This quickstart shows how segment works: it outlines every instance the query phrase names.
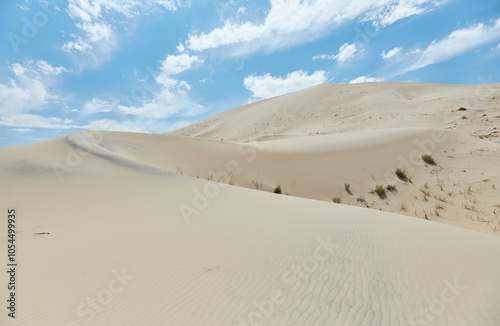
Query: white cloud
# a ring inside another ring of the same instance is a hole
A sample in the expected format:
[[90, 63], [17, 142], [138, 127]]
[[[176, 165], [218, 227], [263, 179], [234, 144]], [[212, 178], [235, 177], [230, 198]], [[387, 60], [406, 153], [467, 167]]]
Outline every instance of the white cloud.
[[191, 89], [191, 85], [184, 81], [172, 77], [190, 68], [193, 64], [203, 62], [198, 57], [185, 54], [180, 55], [170, 55], [164, 60], [158, 74], [150, 71], [150, 75], [143, 80], [141, 85], [133, 88], [127, 101], [116, 101], [112, 103], [98, 98], [93, 98], [85, 103], [81, 112], [85, 115], [90, 115], [103, 112], [110, 112], [117, 113], [130, 120], [130, 117], [149, 123], [151, 119], [162, 119], [176, 117], [189, 117], [197, 115], [203, 110], [204, 107], [192, 101], [188, 94]]
[[314, 56], [313, 55], [312, 60], [334, 60], [336, 57], [336, 55], [330, 54], [322, 54], [320, 55]]
[[[190, 0], [97, 0], [93, 1], [85, 0], [69, 0], [66, 12], [75, 22], [75, 26], [82, 32], [79, 34], [71, 34], [72, 40], [64, 43], [62, 47], [65, 51], [70, 52], [74, 51], [81, 54], [85, 54], [89, 56], [89, 61], [91, 66], [96, 66], [110, 59], [112, 53], [117, 47], [117, 30], [128, 21], [133, 18], [142, 14], [147, 14], [157, 9], [174, 11], [183, 6], [189, 6]], [[121, 17], [112, 14], [116, 13], [121, 14]]]
[[9, 130], [19, 133], [29, 133], [33, 131], [33, 129], [27, 128], [13, 128]]
[[480, 46], [494, 41], [500, 38], [500, 18], [488, 26], [482, 23], [466, 28], [455, 30], [446, 37], [438, 41], [434, 41], [424, 50], [419, 49], [411, 52], [411, 56], [415, 57], [414, 62], [404, 67], [398, 74], [404, 73], [420, 69], [433, 64], [451, 59], [457, 56]]
[[259, 76], [251, 75], [246, 77], [243, 82], [247, 89], [252, 92], [252, 100], [264, 99], [292, 92], [296, 91], [322, 83], [326, 82], [326, 71], [315, 71], [313, 74], [309, 75], [305, 71], [299, 70], [287, 74], [286, 77], [273, 77], [268, 73]]
[[394, 23], [399, 20], [415, 15], [422, 14], [431, 11], [447, 2], [447, 0], [436, 0], [432, 1], [424, 0], [400, 0], [398, 1], [386, 1], [384, 5], [367, 12], [364, 19], [366, 21], [372, 21], [377, 26], [386, 26]]
[[216, 48], [229, 46], [232, 51], [225, 51], [230, 55], [243, 55], [258, 51], [269, 51], [289, 47], [293, 45], [311, 41], [321, 36], [325, 33], [344, 23], [360, 18], [366, 21], [370, 21], [376, 25], [387, 25], [412, 15], [425, 12], [435, 8], [442, 3], [431, 0], [399, 0], [396, 4], [390, 0], [319, 0], [301, 1], [271, 0], [271, 7], [263, 22], [256, 23], [248, 21], [241, 23], [234, 23], [227, 20], [222, 27], [216, 28], [207, 33], [195, 34], [190, 35], [186, 42], [187, 48], [194, 51], [203, 51]]
[[44, 61], [40, 61], [34, 62], [30, 60], [22, 63], [15, 63], [10, 66], [10, 70], [13, 76], [10, 78], [8, 83], [0, 83], [0, 117], [0, 125], [4, 126], [26, 128], [72, 128], [72, 120], [46, 117], [32, 113], [41, 111], [50, 104], [58, 101], [58, 97], [51, 93], [50, 86], [54, 78], [64, 72], [70, 72], [64, 67], [55, 67]]
[[[149, 3], [152, 5], [157, 5], [162, 7], [170, 11], [174, 11], [178, 9], [179, 8], [189, 6], [191, 2], [190, 0], [150, 0]], [[138, 3], [146, 3], [147, 5], [148, 1], [143, 1]]]
[[31, 9], [27, 6], [23, 4], [24, 5], [16, 4], [16, 7], [20, 9], [21, 10], [26, 11], [30, 11]]
[[193, 102], [187, 93], [191, 90], [191, 85], [184, 81], [172, 77], [190, 69], [193, 65], [205, 62], [195, 55], [190, 55], [186, 53], [177, 55], [169, 55], [162, 61], [162, 65], [158, 74], [154, 78], [159, 89], [155, 91], [150, 90], [153, 99], [144, 101], [137, 105], [121, 105], [116, 109], [122, 114], [135, 116], [147, 119], [161, 119], [169, 117], [178, 116], [188, 117], [197, 115], [203, 110], [203, 106]]
[[176, 75], [186, 70], [190, 69], [192, 65], [197, 64], [203, 63], [204, 61], [196, 56], [184, 53], [179, 55], [168, 55], [166, 59], [162, 63], [161, 71], [168, 75]]
[[45, 117], [40, 115], [30, 114], [11, 114], [9, 115], [0, 117], [0, 126], [16, 127], [25, 128], [33, 128], [56, 129], [71, 129], [80, 128], [70, 119], [65, 119], [57, 117]]
[[117, 111], [122, 114], [135, 116], [143, 118], [154, 119], [162, 119], [175, 116], [193, 116], [198, 114], [203, 110], [202, 106], [193, 102], [187, 94], [190, 89], [190, 85], [184, 81], [179, 81], [175, 79], [169, 78], [162, 74], [157, 77], [157, 82], [162, 86], [161, 89], [153, 94], [153, 99], [145, 101], [135, 106], [129, 105], [120, 105], [117, 107]]
[[339, 49], [338, 53], [336, 55], [330, 54], [322, 54], [317, 56], [313, 56], [312, 60], [319, 60], [317, 59], [326, 60], [337, 60], [337, 61], [342, 63], [347, 61], [355, 57], [359, 52], [359, 48], [354, 44], [344, 43]]
[[338, 62], [344, 62], [354, 57], [358, 51], [357, 47], [355, 44], [351, 44], [345, 43], [339, 49], [339, 51], [335, 58]]
[[33, 62], [32, 61], [22, 64], [16, 63], [11, 65], [10, 69], [14, 76], [7, 84], [0, 83], [0, 103], [3, 103], [0, 107], [0, 114], [7, 115], [14, 113], [26, 112], [32, 110], [39, 110], [49, 100], [53, 98], [39, 74], [36, 70], [33, 70]]
[[396, 56], [400, 54], [402, 49], [401, 47], [396, 47], [386, 52], [384, 51], [381, 52], [381, 57], [386, 60], [387, 60]]
[[236, 16], [239, 17], [240, 17], [240, 13], [241, 15], [245, 15], [247, 14], [247, 10], [246, 7], [242, 6], [240, 6], [237, 11]]
[[87, 115], [89, 115], [97, 113], [102, 113], [111, 112], [114, 106], [103, 100], [96, 98], [94, 98], [89, 101], [86, 102], [83, 107], [82, 114]]
[[15, 76], [20, 77], [25, 77], [29, 76], [31, 78], [41, 75], [58, 75], [64, 72], [70, 72], [72, 71], [62, 66], [55, 67], [51, 65], [47, 62], [42, 60], [35, 62], [33, 60], [29, 60], [22, 63], [15, 63], [11, 65], [11, 70]]
[[183, 44], [181, 42], [176, 48], [178, 52], [183, 53], [185, 50], [185, 48]]
[[115, 35], [112, 26], [104, 23], [94, 23], [87, 22], [75, 24], [75, 25], [85, 33], [85, 37], [79, 36], [75, 36], [75, 41], [66, 42], [63, 46], [63, 50], [68, 51], [75, 50], [79, 52], [85, 52], [90, 51], [94, 49], [94, 45], [100, 43], [104, 46], [105, 43], [113, 44]]
[[384, 78], [380, 77], [373, 77], [361, 76], [354, 79], [349, 82], [350, 84], [357, 83], [378, 82], [383, 82], [384, 80]]
[[37, 62], [38, 68], [41, 73], [45, 75], [58, 75], [64, 72], [71, 72], [70, 70], [66, 68], [61, 66], [57, 67], [55, 67], [51, 65], [45, 61], [42, 60]]

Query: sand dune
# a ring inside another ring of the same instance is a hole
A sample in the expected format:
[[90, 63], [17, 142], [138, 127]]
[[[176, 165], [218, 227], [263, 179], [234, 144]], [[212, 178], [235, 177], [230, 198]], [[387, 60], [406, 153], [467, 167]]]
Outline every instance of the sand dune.
[[[350, 127], [341, 132], [303, 137], [295, 127], [267, 135], [229, 130], [239, 115], [249, 114], [246, 107], [218, 117], [227, 123], [197, 131], [199, 137], [94, 131], [78, 133], [36, 144], [0, 149], [1, 210], [16, 206], [18, 213], [18, 309], [15, 321], [1, 313], [1, 325], [405, 325], [500, 325], [500, 259], [500, 237], [494, 235], [494, 205], [498, 200], [500, 143], [475, 137], [471, 126], [454, 128], [437, 124], [390, 125], [389, 121], [374, 128]], [[265, 101], [289, 101], [290, 107], [302, 100], [326, 109], [317, 96], [329, 93], [330, 85]], [[411, 157], [421, 143], [434, 146], [431, 151], [438, 164], [433, 167]], [[382, 199], [368, 191], [378, 183], [388, 184], [393, 182], [399, 190]], [[413, 182], [395, 181], [393, 171], [404, 158], [411, 163], [407, 168]], [[461, 226], [457, 227], [425, 220], [421, 214], [440, 202], [445, 206], [429, 219]], [[437, 94], [453, 91], [430, 85], [420, 85], [421, 99], [431, 99], [426, 90], [435, 89]], [[263, 104], [254, 103], [256, 122], [267, 118]], [[418, 218], [377, 210], [381, 209], [397, 211], [404, 202], [409, 216], [414, 209]], [[370, 84], [352, 87], [375, 98]], [[463, 210], [492, 221], [467, 220]], [[330, 199], [340, 190], [343, 204], [333, 204]], [[289, 196], [270, 193], [278, 183]], [[353, 206], [365, 206], [355, 200], [362, 195], [371, 209]], [[6, 222], [0, 225], [4, 249]], [[345, 192], [344, 183], [350, 182], [352, 195]], [[1, 284], [0, 294], [7, 297], [5, 282]], [[388, 93], [392, 86], [376, 85]], [[301, 123], [293, 119], [288, 126]], [[423, 189], [429, 193], [425, 202]]]
[[[475, 137], [488, 139], [499, 142], [500, 122], [500, 85], [452, 85], [405, 83], [365, 83], [344, 85], [340, 84], [323, 84], [294, 93], [254, 103], [221, 113], [175, 131], [174, 134], [230, 141], [246, 141], [263, 137], [288, 135], [296, 137], [307, 135], [334, 134], [371, 129], [381, 129], [397, 127], [429, 127], [456, 130]], [[460, 111], [461, 106], [468, 110]]]
[[[368, 83], [351, 85], [336, 85], [324, 84], [294, 93], [251, 104], [222, 113], [176, 131], [172, 134], [199, 138], [249, 143], [264, 151], [277, 153], [274, 164], [258, 163], [264, 155], [258, 155], [254, 163], [245, 170], [250, 172], [244, 181], [235, 177], [234, 184], [254, 188], [256, 183], [262, 184], [264, 190], [272, 190], [279, 182], [290, 195], [329, 201], [334, 197], [340, 198], [342, 203], [389, 211], [464, 227], [498, 235], [500, 231], [500, 176], [498, 172], [500, 165], [500, 85], [450, 85], [403, 83]], [[378, 184], [395, 184], [398, 194], [391, 194], [381, 201], [369, 193]], [[400, 183], [393, 173], [399, 166], [411, 175], [412, 183]], [[430, 154], [437, 158], [437, 166], [426, 166], [417, 155]], [[182, 167], [191, 175], [201, 175], [198, 171], [189, 168], [185, 162]], [[353, 194], [344, 191], [344, 183], [351, 183]], [[333, 145], [342, 143], [345, 149]]]

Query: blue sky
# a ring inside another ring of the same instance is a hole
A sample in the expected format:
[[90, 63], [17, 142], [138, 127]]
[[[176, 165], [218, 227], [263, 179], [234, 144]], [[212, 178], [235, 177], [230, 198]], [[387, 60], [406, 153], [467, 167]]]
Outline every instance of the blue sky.
[[25, 0], [0, 2], [0, 147], [35, 142], [82, 130], [91, 129], [164, 133], [230, 108], [325, 82], [340, 83], [386, 81], [405, 81], [459, 84], [498, 83], [500, 78], [500, 2], [495, 0], [292, 0], [254, 1], [114, 0]]

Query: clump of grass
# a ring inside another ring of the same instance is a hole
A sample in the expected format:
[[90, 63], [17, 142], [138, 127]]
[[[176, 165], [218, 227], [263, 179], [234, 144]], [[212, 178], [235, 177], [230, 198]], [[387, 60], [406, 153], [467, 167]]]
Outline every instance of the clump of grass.
[[339, 204], [341, 203], [341, 197], [333, 197], [332, 200], [334, 203]]
[[376, 186], [373, 191], [375, 193], [381, 198], [385, 197], [386, 196], [385, 187], [382, 185], [376, 185]]
[[421, 157], [424, 162], [430, 165], [436, 165], [436, 163], [434, 159], [431, 155], [427, 154], [423, 154], [425, 155], [421, 155], [423, 156]]
[[277, 194], [282, 194], [282, 190], [280, 185], [279, 185], [274, 189], [274, 193]]
[[263, 183], [258, 181], [259, 180], [253, 180], [252, 182], [255, 188], [255, 189], [259, 190], [257, 189], [263, 189]]
[[403, 203], [403, 204], [400, 205], [400, 210], [403, 211], [407, 211], [407, 205]]
[[400, 168], [397, 168], [395, 171], [395, 173], [399, 179], [404, 180], [402, 181], [407, 181], [408, 179], [408, 177], [406, 171]]
[[349, 183], [345, 183], [344, 186], [345, 189], [347, 193], [351, 194], [352, 193], [350, 189], [350, 185]]
[[386, 188], [388, 191], [395, 192], [397, 191], [397, 189], [395, 185], [387, 185]]
[[364, 197], [360, 196], [356, 198], [357, 202], [358, 202], [362, 204], [367, 208], [370, 208], [370, 205], [369, 204]]

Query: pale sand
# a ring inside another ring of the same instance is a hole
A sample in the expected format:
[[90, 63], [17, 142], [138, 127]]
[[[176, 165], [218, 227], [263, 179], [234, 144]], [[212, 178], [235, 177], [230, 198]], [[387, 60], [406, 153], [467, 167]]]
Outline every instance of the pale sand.
[[[15, 322], [6, 317], [5, 307], [0, 315], [0, 325], [500, 325], [500, 237], [484, 233], [495, 233], [491, 223], [460, 217], [463, 210], [498, 220], [498, 214], [486, 209], [498, 201], [500, 144], [474, 137], [474, 126], [457, 124], [455, 129], [438, 134], [446, 139], [431, 152], [438, 163], [436, 167], [415, 163], [411, 183], [395, 182], [398, 192], [383, 200], [368, 192], [376, 184], [389, 178], [384, 175], [417, 148], [414, 141], [431, 139], [440, 129], [452, 129], [438, 123], [426, 125], [425, 119], [411, 124], [381, 122], [373, 128], [354, 128], [356, 117], [351, 122], [331, 121], [345, 127], [344, 134], [303, 137], [296, 117], [284, 129], [266, 138], [275, 140], [247, 144], [175, 135], [149, 135], [111, 132], [80, 133], [32, 145], [0, 149], [1, 209], [5, 217], [7, 207], [18, 207], [18, 314]], [[342, 201], [356, 205], [356, 197], [364, 196], [371, 207], [395, 210], [403, 202], [408, 206], [407, 213], [416, 210], [418, 215], [452, 191], [440, 212], [447, 219], [431, 215], [433, 219], [462, 226], [462, 228], [386, 212], [332, 203], [330, 197], [341, 191]], [[230, 132], [239, 142], [264, 136], [244, 130], [254, 123], [247, 118], [235, 123], [238, 115], [232, 110], [221, 116], [228, 123], [215, 127], [207, 123], [205, 137], [229, 139]], [[283, 101], [288, 97], [290, 107], [303, 98], [326, 112], [333, 99], [314, 101], [328, 91], [350, 87], [325, 85], [264, 102]], [[465, 97], [463, 87], [415, 84], [413, 92], [429, 98], [428, 90]], [[395, 84], [355, 85], [352, 88], [373, 95], [371, 88], [389, 91]], [[205, 180], [212, 170], [222, 181], [245, 187], [230, 186]], [[293, 196], [269, 194], [278, 183]], [[428, 202], [423, 200], [420, 188], [427, 182], [430, 192]], [[5, 248], [5, 218], [0, 226], [3, 248]], [[261, 182], [265, 191], [243, 188]], [[5, 280], [0, 284], [0, 296], [7, 297]], [[345, 193], [343, 182], [350, 182], [353, 195]], [[304, 128], [321, 118], [304, 118]], [[498, 113], [498, 104], [485, 113], [490, 117]], [[228, 180], [222, 180], [227, 168], [235, 168]], [[116, 281], [119, 272], [130, 276], [122, 282]], [[263, 122], [266, 109], [254, 113]], [[475, 205], [474, 211], [462, 207], [464, 202]], [[68, 166], [64, 173], [52, 169], [56, 166]], [[99, 297], [92, 309], [87, 300]], [[188, 134], [189, 127], [178, 132]]]

